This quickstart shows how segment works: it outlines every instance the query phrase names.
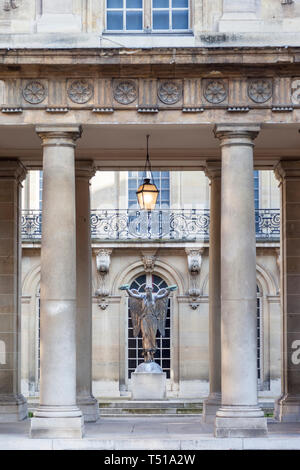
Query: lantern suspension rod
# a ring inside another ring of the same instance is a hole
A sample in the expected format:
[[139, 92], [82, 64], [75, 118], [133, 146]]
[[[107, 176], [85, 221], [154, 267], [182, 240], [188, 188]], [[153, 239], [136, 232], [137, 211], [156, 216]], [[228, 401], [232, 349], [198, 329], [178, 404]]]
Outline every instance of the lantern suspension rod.
[[152, 179], [153, 184], [155, 184], [154, 182], [154, 178], [152, 172], [152, 168], [149, 155], [149, 140], [150, 136], [149, 133], [146, 137], [147, 141], [147, 150], [145, 166], [144, 171], [145, 178], [147, 178], [147, 171], [149, 171], [151, 176], [151, 181]]

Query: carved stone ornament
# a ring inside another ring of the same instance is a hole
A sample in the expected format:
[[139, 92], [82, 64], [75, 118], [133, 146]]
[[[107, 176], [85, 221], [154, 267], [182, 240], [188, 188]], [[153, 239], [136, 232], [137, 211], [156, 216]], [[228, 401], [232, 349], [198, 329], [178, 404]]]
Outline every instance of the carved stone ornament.
[[171, 105], [176, 103], [181, 99], [182, 95], [182, 88], [178, 83], [171, 81], [165, 81], [160, 84], [158, 91], [158, 96], [161, 102], [165, 103], [163, 104]]
[[205, 90], [204, 88], [204, 96], [207, 101], [213, 104], [218, 104], [222, 102], [226, 99], [227, 95], [227, 89], [225, 83], [221, 80], [212, 80], [207, 83]]
[[269, 100], [272, 96], [272, 80], [266, 79], [254, 79], [249, 82], [248, 87], [248, 95], [252, 101], [256, 102], [257, 103], [263, 103]]
[[199, 299], [201, 292], [198, 286], [202, 263], [202, 257], [204, 250], [203, 248], [191, 249], [193, 248], [187, 248], [185, 249], [187, 256], [188, 266], [189, 274], [190, 274], [188, 295], [190, 296], [191, 301], [189, 305], [195, 311], [199, 306]]
[[300, 103], [300, 80], [299, 78], [292, 80], [291, 86], [292, 100], [293, 104], [299, 105]]
[[26, 101], [31, 104], [38, 104], [45, 100], [46, 96], [46, 89], [42, 82], [38, 81], [39, 80], [35, 80], [27, 83], [23, 89], [23, 96], [25, 100]]
[[10, 11], [10, 10], [18, 8], [19, 6], [18, 2], [15, 0], [4, 0], [4, 4], [3, 9], [6, 11]]
[[125, 105], [127, 105], [133, 102], [137, 99], [137, 88], [135, 82], [131, 80], [126, 80], [128, 81], [121, 81], [115, 85], [113, 95], [114, 93], [114, 99], [119, 103]]
[[113, 250], [109, 249], [100, 249], [96, 257], [96, 265], [98, 273], [98, 288], [95, 293], [99, 299], [98, 306], [102, 309], [100, 310], [104, 310], [109, 306], [107, 301], [109, 296], [109, 291], [106, 286], [106, 278], [109, 271], [110, 263], [111, 259], [110, 256]]
[[152, 273], [155, 267], [155, 263], [157, 259], [158, 258], [154, 255], [145, 255], [142, 257], [142, 261], [144, 265], [144, 269], [146, 273]]
[[76, 80], [72, 81], [69, 87], [67, 92], [69, 97], [72, 102], [79, 104], [83, 104], [87, 102], [92, 98], [94, 91], [93, 86], [88, 80], [82, 79], [80, 80]]
[[103, 273], [107, 274], [109, 272], [110, 262], [110, 256], [112, 252], [112, 250], [110, 249], [100, 249], [96, 257], [96, 262], [97, 270], [99, 273]]

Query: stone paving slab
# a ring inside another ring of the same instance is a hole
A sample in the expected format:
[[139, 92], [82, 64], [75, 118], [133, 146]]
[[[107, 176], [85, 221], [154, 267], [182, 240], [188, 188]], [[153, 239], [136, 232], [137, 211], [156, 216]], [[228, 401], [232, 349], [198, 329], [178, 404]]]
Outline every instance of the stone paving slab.
[[300, 423], [278, 423], [273, 420], [268, 420], [269, 436], [262, 438], [221, 438], [217, 439], [213, 437], [213, 426], [201, 423], [201, 417], [185, 417], [169, 418], [165, 416], [155, 417], [136, 417], [101, 418], [97, 423], [89, 423], [85, 425], [85, 437], [81, 439], [29, 439], [30, 420], [17, 423], [0, 424], [0, 450], [116, 450], [256, 450], [300, 450]]

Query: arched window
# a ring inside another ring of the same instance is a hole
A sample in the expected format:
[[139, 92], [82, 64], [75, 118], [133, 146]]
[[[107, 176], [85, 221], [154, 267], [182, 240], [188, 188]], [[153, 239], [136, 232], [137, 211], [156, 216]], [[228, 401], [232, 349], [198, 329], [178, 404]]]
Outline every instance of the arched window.
[[[171, 325], [170, 308], [170, 298], [169, 300], [166, 320], [165, 337], [162, 337], [158, 331], [156, 336], [157, 340], [157, 350], [155, 354], [155, 362], [157, 362], [166, 374], [168, 379], [170, 376], [171, 361], [170, 346]], [[133, 335], [133, 329], [131, 320], [130, 307], [128, 310], [128, 378], [130, 378], [132, 373], [139, 364], [143, 362], [142, 349], [142, 340], [141, 331], [137, 339]], [[134, 280], [129, 288], [138, 290], [140, 292], [144, 292], [146, 284], [146, 275], [141, 275]], [[167, 283], [160, 277], [156, 275], [152, 275], [152, 280], [153, 292], [157, 292], [159, 289], [167, 287]]]

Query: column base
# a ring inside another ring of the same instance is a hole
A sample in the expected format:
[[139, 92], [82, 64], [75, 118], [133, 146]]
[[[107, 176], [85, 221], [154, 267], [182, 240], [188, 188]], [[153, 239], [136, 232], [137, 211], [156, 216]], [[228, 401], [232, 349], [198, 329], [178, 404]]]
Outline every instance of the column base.
[[82, 413], [84, 418], [84, 422], [95, 422], [98, 420], [99, 416], [99, 406], [98, 402], [94, 397], [90, 396], [91, 397], [81, 398], [77, 397], [77, 404], [80, 409]]
[[267, 421], [262, 410], [258, 407], [234, 406], [236, 407], [222, 406], [216, 414], [214, 435], [219, 438], [240, 437], [261, 437], [267, 435]]
[[208, 397], [208, 398], [203, 401], [203, 406], [202, 421], [205, 423], [210, 424], [214, 424], [216, 416], [217, 411], [220, 409], [221, 405], [221, 393], [211, 393]]
[[279, 398], [275, 403], [274, 418], [282, 422], [300, 422], [300, 396], [298, 395], [290, 396], [292, 395], [285, 395]]
[[34, 416], [31, 420], [30, 435], [31, 438], [82, 438], [84, 434], [84, 419], [81, 410], [76, 406], [50, 406], [40, 405], [38, 409], [34, 412]]
[[26, 399], [21, 395], [0, 395], [0, 423], [8, 423], [22, 421], [28, 417], [28, 412]]

